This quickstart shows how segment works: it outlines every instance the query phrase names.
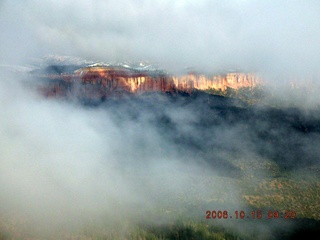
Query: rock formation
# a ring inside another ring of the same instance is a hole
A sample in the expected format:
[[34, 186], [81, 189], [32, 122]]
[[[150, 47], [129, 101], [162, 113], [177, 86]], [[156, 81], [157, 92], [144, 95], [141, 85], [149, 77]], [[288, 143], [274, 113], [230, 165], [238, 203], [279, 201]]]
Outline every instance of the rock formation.
[[187, 75], [179, 77], [173, 77], [174, 82], [178, 89], [190, 90], [194, 89], [205, 90], [212, 88], [217, 90], [220, 89], [223, 91], [229, 87], [234, 89], [238, 89], [242, 87], [248, 87], [252, 88], [262, 83], [261, 79], [253, 73], [228, 73], [224, 75], [214, 75], [210, 77], [200, 74], [192, 73], [192, 72]]
[[87, 99], [102, 99], [115, 95], [120, 96], [124, 94], [141, 94], [147, 92], [170, 92], [181, 91], [190, 92], [194, 89], [204, 90], [212, 88], [219, 89], [223, 91], [229, 88], [237, 89], [243, 87], [254, 87], [261, 83], [261, 79], [251, 73], [228, 73], [224, 75], [216, 75], [209, 77], [201, 74], [189, 73], [184, 76], [172, 76], [162, 71], [155, 70], [151, 71], [146, 71], [116, 66], [89, 66], [80, 68], [72, 73], [63, 73], [42, 75], [37, 77], [43, 79], [40, 89], [45, 96], [70, 97], [75, 96]]

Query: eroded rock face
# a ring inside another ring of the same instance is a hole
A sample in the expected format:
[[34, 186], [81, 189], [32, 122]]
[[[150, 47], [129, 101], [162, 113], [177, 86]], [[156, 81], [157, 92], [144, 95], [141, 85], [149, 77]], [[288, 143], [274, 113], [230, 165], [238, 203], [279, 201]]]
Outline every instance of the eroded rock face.
[[188, 73], [190, 74], [180, 77], [173, 77], [174, 82], [178, 89], [184, 89], [188, 90], [193, 89], [205, 90], [210, 88], [217, 89], [225, 90], [229, 87], [234, 89], [238, 89], [242, 87], [254, 87], [262, 83], [262, 80], [257, 76], [251, 73], [229, 73], [225, 75], [216, 75], [209, 77], [204, 75], [193, 73]]
[[125, 94], [140, 94], [146, 92], [170, 92], [176, 89], [172, 78], [161, 72], [135, 71], [121, 67], [85, 67], [77, 70], [71, 75], [49, 75], [47, 78], [51, 80], [47, 84], [43, 84], [41, 88], [42, 93], [47, 96], [77, 96], [82, 98], [97, 99], [117, 95], [119, 96]]
[[147, 92], [175, 92], [176, 90], [189, 92], [194, 89], [205, 90], [211, 88], [224, 90], [229, 87], [236, 89], [243, 87], [254, 87], [261, 83], [261, 79], [250, 73], [229, 73], [225, 75], [215, 75], [211, 77], [194, 73], [190, 73], [184, 76], [172, 76], [160, 71], [141, 71], [120, 67], [99, 66], [79, 68], [71, 74], [65, 74], [63, 73], [54, 75], [50, 74], [40, 77], [46, 79], [46, 83], [41, 85], [40, 89], [45, 96], [77, 97], [89, 99], [103, 99], [112, 96], [120, 96], [124, 94], [141, 94]]
[[82, 68], [76, 71], [74, 75], [74, 81], [79, 82], [83, 84], [99, 84], [103, 86], [107, 91], [126, 91], [134, 93], [146, 92], [151, 91], [159, 91], [163, 92], [172, 90], [173, 86], [173, 81], [164, 74], [159, 73], [151, 75], [146, 72], [135, 72], [124, 68], [104, 67], [89, 67], [85, 68]]

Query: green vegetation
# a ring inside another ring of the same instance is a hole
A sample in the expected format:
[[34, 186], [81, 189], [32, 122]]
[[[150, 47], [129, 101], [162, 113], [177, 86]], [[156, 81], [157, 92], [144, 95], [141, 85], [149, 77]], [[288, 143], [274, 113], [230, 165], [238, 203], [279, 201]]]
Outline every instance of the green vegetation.
[[[200, 240], [204, 239], [221, 240], [228, 239], [232, 240], [241, 239], [238, 233], [234, 231], [228, 230], [221, 226], [206, 222], [197, 223], [192, 221], [184, 223], [179, 223], [157, 227], [152, 227], [145, 226], [142, 231], [137, 233], [133, 239], [148, 239], [152, 240], [161, 239], [171, 239], [182, 240], [189, 239]], [[253, 237], [249, 239], [254, 239]]]
[[237, 89], [235, 89], [227, 87], [227, 89], [223, 91], [222, 89], [217, 89], [211, 88], [205, 91], [210, 94], [222, 96], [227, 97], [240, 99], [250, 104], [254, 104], [259, 102], [265, 98], [266, 96], [265, 91], [264, 93], [263, 87], [253, 87], [255, 88], [244, 87]]

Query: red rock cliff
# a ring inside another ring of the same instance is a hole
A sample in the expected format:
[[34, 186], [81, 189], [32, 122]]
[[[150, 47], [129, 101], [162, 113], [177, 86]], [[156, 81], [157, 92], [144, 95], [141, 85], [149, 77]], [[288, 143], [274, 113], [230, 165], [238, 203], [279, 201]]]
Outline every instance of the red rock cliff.
[[44, 78], [49, 79], [49, 84], [43, 84], [41, 88], [44, 95], [49, 96], [78, 96], [82, 98], [103, 98], [114, 95], [121, 95], [127, 93], [131, 93], [140, 94], [146, 92], [165, 92], [174, 91], [176, 88], [172, 78], [161, 72], [136, 71], [120, 67], [109, 67], [104, 66], [100, 67], [86, 67], [78, 69], [71, 75], [51, 75]]
[[129, 70], [124, 68], [104, 67], [86, 67], [75, 71], [74, 75], [74, 79], [76, 82], [80, 82], [84, 84], [99, 84], [103, 86], [107, 91], [126, 91], [134, 93], [138, 93], [154, 91], [159, 91], [163, 92], [170, 91], [174, 88], [174, 82], [167, 75], [159, 73], [160, 74], [148, 74], [148, 72], [141, 72]]
[[242, 87], [254, 87], [262, 83], [262, 80], [256, 75], [252, 73], [228, 73], [225, 75], [214, 75], [210, 77], [203, 75], [194, 73], [190, 73], [184, 76], [178, 77], [173, 77], [173, 80], [178, 89], [183, 89], [187, 90], [194, 89], [205, 90], [210, 88], [217, 89], [225, 90], [229, 87], [234, 89], [238, 89]]
[[170, 76], [160, 71], [141, 71], [120, 67], [98, 66], [91, 66], [78, 69], [72, 74], [62, 74], [41, 76], [47, 79], [48, 84], [44, 84], [41, 89], [46, 96], [79, 96], [83, 98], [104, 98], [113, 95], [120, 95], [124, 93], [129, 93], [140, 94], [146, 92], [170, 92], [178, 90], [191, 92], [194, 89], [205, 90], [211, 88], [224, 90], [228, 87], [236, 89], [243, 87], [254, 87], [262, 82], [256, 75], [249, 73], [229, 73], [225, 75], [215, 75], [210, 77], [200, 74], [190, 73], [184, 76]]

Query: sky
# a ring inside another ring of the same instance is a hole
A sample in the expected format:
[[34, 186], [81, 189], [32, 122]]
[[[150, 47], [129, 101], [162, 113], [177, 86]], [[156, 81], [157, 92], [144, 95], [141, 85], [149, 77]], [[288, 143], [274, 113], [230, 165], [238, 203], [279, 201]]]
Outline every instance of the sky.
[[3, 0], [0, 5], [0, 23], [1, 33], [0, 37], [1, 49], [0, 62], [24, 62], [33, 57], [41, 57], [51, 54], [68, 55], [103, 61], [150, 61], [171, 72], [178, 72], [186, 68], [193, 68], [209, 72], [231, 69], [237, 69], [274, 74], [279, 76], [285, 74], [318, 74], [318, 68], [320, 61], [320, 16], [320, 2], [315, 0], [299, 1], [295, 0], [287, 1], [229, 0], [225, 1], [207, 0], [179, 0], [175, 1], [163, 0], [142, 1], [130, 0], [105, 1], [99, 0], [80, 1], [70, 0], [43, 0], [9, 1]]

